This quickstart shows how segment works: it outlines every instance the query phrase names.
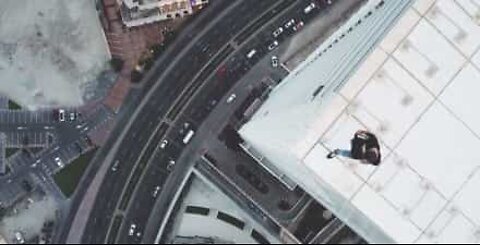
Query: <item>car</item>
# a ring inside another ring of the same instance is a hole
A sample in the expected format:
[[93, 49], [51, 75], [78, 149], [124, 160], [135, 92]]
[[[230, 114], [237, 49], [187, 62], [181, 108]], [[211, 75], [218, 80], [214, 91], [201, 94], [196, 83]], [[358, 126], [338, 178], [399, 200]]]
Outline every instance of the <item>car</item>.
[[152, 194], [152, 195], [155, 199], [158, 195], [161, 189], [161, 187], [160, 186], [156, 186], [154, 189], [154, 190]]
[[315, 3], [311, 3], [306, 7], [304, 8], [304, 12], [305, 14], [309, 14], [316, 6], [316, 5]]
[[304, 25], [304, 23], [305, 22], [301, 21], [300, 22], [296, 24], [293, 28], [293, 29], [295, 32], [302, 29]]
[[232, 94], [227, 98], [226, 102], [229, 104], [233, 102], [236, 98], [236, 94]]
[[296, 21], [294, 20], [296, 19], [292, 19], [290, 20], [286, 23], [284, 25], [285, 28], [287, 29], [294, 26]]
[[114, 173], [115, 172], [118, 170], [119, 166], [119, 160], [116, 160], [111, 169]]
[[282, 27], [278, 27], [272, 34], [275, 38], [279, 36], [283, 33], [283, 29]]
[[193, 137], [195, 133], [194, 131], [190, 129], [185, 136], [182, 141], [185, 145], [188, 144]]
[[69, 115], [69, 120], [71, 121], [75, 121], [77, 117], [77, 114], [74, 112], [70, 112]]
[[176, 163], [176, 161], [172, 159], [170, 159], [167, 166], [167, 170], [170, 171], [172, 170]]
[[278, 67], [279, 60], [277, 56], [272, 56], [271, 59], [272, 68], [273, 67], [275, 68]]
[[274, 41], [268, 46], [268, 50], [271, 51], [275, 49], [277, 47], [278, 47], [279, 44], [278, 41], [274, 40], [276, 41]]
[[64, 164], [60, 158], [61, 157], [57, 157], [54, 159], [57, 165], [61, 168], [65, 167], [64, 166]]
[[41, 163], [41, 159], [39, 159], [35, 161], [31, 166], [32, 168], [36, 168], [39, 163]]
[[58, 121], [63, 122], [65, 121], [65, 110], [61, 109], [59, 109], [58, 112]]
[[129, 236], [133, 236], [135, 232], [136, 228], [136, 224], [131, 224], [130, 227], [128, 234]]
[[212, 111], [218, 103], [219, 102], [215, 99], [214, 99], [212, 100], [208, 103], [208, 104], [206, 108], [207, 111]]
[[165, 149], [169, 142], [167, 139], [164, 139], [160, 144], [160, 149]]
[[250, 59], [258, 52], [254, 49], [253, 48], [250, 52], [249, 50], [249, 54], [248, 52], [246, 56], [249, 60]]

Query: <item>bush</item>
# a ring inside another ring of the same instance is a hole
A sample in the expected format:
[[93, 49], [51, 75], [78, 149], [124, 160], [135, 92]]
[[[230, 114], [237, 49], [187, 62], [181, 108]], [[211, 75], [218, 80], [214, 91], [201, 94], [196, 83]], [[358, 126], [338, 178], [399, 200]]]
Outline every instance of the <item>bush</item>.
[[131, 73], [131, 82], [134, 83], [139, 83], [143, 77], [143, 74], [141, 72], [134, 70]]
[[113, 57], [110, 61], [110, 64], [113, 70], [118, 73], [119, 72], [121, 71], [124, 65], [124, 60], [120, 59], [122, 58], [117, 57]]

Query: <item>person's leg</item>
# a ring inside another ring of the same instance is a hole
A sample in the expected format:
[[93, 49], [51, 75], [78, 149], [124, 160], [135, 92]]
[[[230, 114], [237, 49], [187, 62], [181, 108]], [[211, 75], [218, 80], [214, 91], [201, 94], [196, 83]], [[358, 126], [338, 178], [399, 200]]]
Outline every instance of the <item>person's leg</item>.
[[352, 151], [337, 149], [333, 150], [335, 151], [330, 152], [327, 156], [328, 159], [331, 159], [337, 156], [340, 156], [350, 158], [352, 157], [351, 152]]
[[347, 150], [337, 150], [336, 155], [339, 156], [345, 157], [348, 158], [352, 158], [352, 156], [351, 151]]
[[332, 151], [327, 155], [327, 159], [331, 159], [337, 156], [337, 151], [338, 153], [339, 149], [336, 149]]

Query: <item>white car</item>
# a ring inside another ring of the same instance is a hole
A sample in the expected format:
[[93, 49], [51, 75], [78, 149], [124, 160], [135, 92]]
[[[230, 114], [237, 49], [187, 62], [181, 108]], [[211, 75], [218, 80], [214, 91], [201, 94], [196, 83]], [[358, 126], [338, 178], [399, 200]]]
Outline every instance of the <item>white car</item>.
[[60, 158], [61, 157], [56, 157], [55, 160], [56, 164], [61, 168], [65, 167], [64, 166], [64, 164]]
[[41, 161], [41, 159], [39, 159], [35, 161], [36, 162], [31, 165], [32, 168], [36, 168], [37, 166]]
[[233, 102], [236, 98], [236, 94], [231, 94], [227, 99], [226, 103], [227, 102], [229, 104]]
[[274, 41], [268, 46], [268, 50], [271, 51], [275, 49], [277, 47], [278, 47], [279, 44], [278, 41], [274, 40], [276, 41]]
[[279, 63], [279, 60], [277, 56], [273, 56], [272, 55], [271, 60], [272, 67], [277, 68]]
[[250, 59], [258, 52], [254, 49], [253, 49], [245, 56], [249, 59]]
[[153, 194], [153, 196], [155, 199], [158, 195], [161, 189], [161, 187], [160, 186], [156, 186], [154, 190], [152, 196]]
[[309, 4], [306, 8], [305, 6], [304, 12], [305, 14], [309, 14], [316, 6], [316, 4], [314, 3]]
[[281, 27], [277, 28], [273, 33], [273, 37], [275, 37], [275, 38], [279, 36], [283, 33], [283, 28]]
[[58, 112], [58, 119], [60, 122], [64, 122], [65, 120], [65, 110], [61, 109], [59, 109]]
[[292, 19], [290, 20], [286, 23], [285, 23], [284, 27], [288, 29], [288, 28], [293, 27], [295, 23], [295, 19]]
[[167, 170], [170, 171], [171, 171], [173, 167], [174, 167], [176, 163], [175, 160], [171, 159], [170, 158], [168, 165], [167, 166]]
[[133, 236], [135, 232], [136, 228], [136, 224], [131, 224], [128, 235], [131, 236]]
[[70, 112], [69, 116], [69, 120], [71, 121], [75, 121], [77, 117], [76, 113], [74, 112]]
[[166, 139], [162, 140], [162, 142], [160, 143], [160, 147], [161, 149], [165, 149], [168, 144], [169, 143], [167, 139]]
[[115, 172], [117, 171], [119, 167], [119, 162], [120, 164], [119, 160], [116, 160], [112, 167], [111, 168], [112, 171]]

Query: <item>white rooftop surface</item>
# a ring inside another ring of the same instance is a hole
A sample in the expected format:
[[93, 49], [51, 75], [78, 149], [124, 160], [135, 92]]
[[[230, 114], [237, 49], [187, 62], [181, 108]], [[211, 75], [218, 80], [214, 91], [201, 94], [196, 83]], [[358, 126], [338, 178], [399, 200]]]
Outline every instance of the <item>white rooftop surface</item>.
[[[419, 0], [409, 6], [393, 28], [348, 77], [344, 86], [338, 85], [334, 82], [343, 79], [339, 74], [349, 72], [348, 68], [338, 68], [354, 59], [335, 61], [345, 53], [359, 52], [354, 45], [365, 40], [365, 32], [371, 29], [377, 15], [386, 15], [389, 8], [401, 1], [386, 0], [383, 9], [376, 12], [359, 26], [320, 57], [316, 51], [302, 67], [296, 70], [272, 93], [270, 98], [251, 120], [242, 128], [241, 133], [245, 140], [331, 209], [370, 242], [427, 243], [480, 243], [480, 155], [476, 154], [480, 148], [480, 36], [480, 0]], [[358, 129], [367, 129], [375, 133], [381, 141], [383, 160], [379, 167], [366, 166], [342, 157], [331, 160], [326, 159], [327, 152], [337, 148], [348, 149], [353, 135]], [[322, 98], [313, 98], [312, 93], [322, 82], [326, 84]], [[359, 11], [362, 15], [378, 1], [371, 1], [370, 5]], [[370, 48], [362, 43], [364, 49]], [[343, 27], [336, 35], [343, 32]]]

